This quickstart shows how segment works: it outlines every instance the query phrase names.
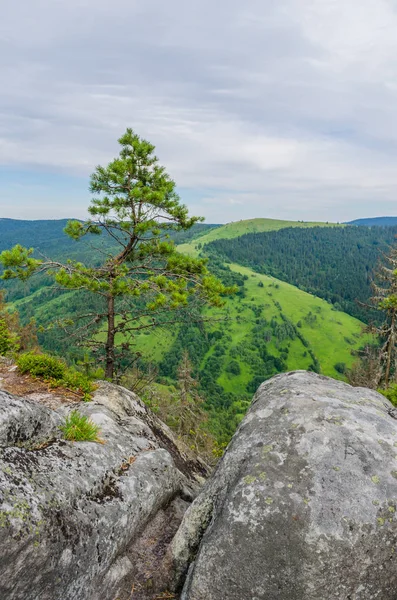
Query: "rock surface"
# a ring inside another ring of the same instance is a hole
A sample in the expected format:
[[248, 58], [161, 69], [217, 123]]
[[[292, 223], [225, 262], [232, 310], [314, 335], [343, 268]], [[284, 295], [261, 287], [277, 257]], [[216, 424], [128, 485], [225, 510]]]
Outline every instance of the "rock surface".
[[395, 600], [397, 596], [397, 421], [393, 418], [390, 403], [376, 392], [351, 386], [312, 373], [296, 372], [275, 377], [261, 386], [246, 417], [239, 428], [217, 469], [202, 492], [188, 510], [172, 543], [173, 556], [179, 580], [182, 584], [188, 571], [182, 594], [182, 600]]
[[0, 390], [0, 599], [5, 600], [119, 600], [153, 598], [155, 592], [164, 592], [171, 571], [164, 564], [165, 551], [177, 528], [188, 503], [192, 500], [206, 470], [204, 465], [188, 456], [178, 445], [169, 429], [155, 417], [135, 395], [118, 386], [102, 382], [92, 402], [79, 404], [79, 411], [87, 415], [100, 426], [104, 444], [83, 442], [73, 443], [60, 440], [59, 426], [71, 407], [64, 406], [54, 410], [30, 400], [16, 397]]
[[56, 410], [31, 399], [19, 398], [0, 390], [0, 600], [152, 600], [159, 597], [192, 600], [396, 600], [397, 596], [397, 414], [389, 402], [374, 391], [357, 388], [311, 373], [297, 372], [274, 377], [260, 387], [249, 410], [216, 470], [195, 501], [191, 503], [206, 474], [206, 466], [189, 456], [162, 422], [133, 394], [118, 386], [102, 382], [91, 403], [79, 403], [79, 411], [91, 417], [100, 427], [105, 444], [61, 441], [59, 427], [74, 405], [56, 404]]

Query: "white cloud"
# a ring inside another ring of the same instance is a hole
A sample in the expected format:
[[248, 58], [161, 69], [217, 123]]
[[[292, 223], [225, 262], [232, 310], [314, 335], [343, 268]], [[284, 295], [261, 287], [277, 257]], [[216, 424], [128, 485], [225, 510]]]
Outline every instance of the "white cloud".
[[[397, 188], [397, 35], [397, 2], [389, 0], [284, 0], [273, 3], [256, 0], [220, 2], [171, 0], [165, 4], [157, 0], [144, 2], [95, 0], [23, 0], [21, 4], [8, 2], [0, 26], [0, 75], [3, 87], [0, 103], [0, 165], [21, 169], [27, 168], [87, 177], [96, 164], [108, 161], [117, 151], [116, 139], [128, 125], [155, 143], [161, 160], [191, 201], [192, 209], [216, 221], [233, 218], [264, 216], [342, 220], [363, 214], [396, 213], [394, 206]], [[11, 198], [3, 193], [0, 216], [11, 216], [15, 206], [16, 190]]]

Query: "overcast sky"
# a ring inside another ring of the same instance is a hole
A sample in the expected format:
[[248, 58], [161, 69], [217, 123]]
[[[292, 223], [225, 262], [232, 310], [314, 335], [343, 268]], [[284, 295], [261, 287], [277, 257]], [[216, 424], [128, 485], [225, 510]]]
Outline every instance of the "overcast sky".
[[264, 217], [341, 221], [364, 216], [397, 215], [397, 0], [139, 0], [3, 0], [0, 27], [0, 217], [29, 218], [84, 217], [89, 200], [88, 178], [96, 164], [105, 164], [118, 153], [116, 141], [128, 125], [155, 144], [158, 156], [176, 182], [181, 196], [193, 213], [205, 216], [208, 222], [226, 222], [243, 218]]

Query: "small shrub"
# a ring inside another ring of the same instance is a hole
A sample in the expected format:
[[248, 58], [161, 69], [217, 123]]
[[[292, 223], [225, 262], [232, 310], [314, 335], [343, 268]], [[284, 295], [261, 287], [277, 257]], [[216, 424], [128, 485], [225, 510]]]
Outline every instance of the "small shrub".
[[66, 364], [60, 360], [47, 354], [37, 354], [31, 352], [20, 355], [16, 360], [18, 368], [21, 373], [29, 373], [35, 377], [40, 377], [46, 380], [52, 380], [50, 379], [58, 380], [64, 377], [66, 370]]
[[0, 319], [0, 356], [4, 356], [13, 350], [13, 341], [12, 336], [10, 332], [4, 319]]
[[90, 400], [91, 394], [95, 389], [95, 385], [89, 376], [85, 374], [70, 368], [61, 360], [46, 354], [38, 354], [31, 352], [20, 355], [17, 359], [17, 366], [21, 373], [28, 373], [35, 377], [41, 378], [50, 383], [51, 387], [65, 387], [82, 394], [85, 401]]
[[59, 428], [63, 432], [65, 440], [72, 441], [86, 441], [104, 443], [99, 437], [100, 428], [90, 419], [86, 416], [80, 414], [77, 410], [73, 410], [66, 419], [64, 425]]
[[334, 365], [334, 369], [339, 373], [341, 374], [345, 374], [346, 372], [346, 364], [343, 362], [339, 362]]
[[241, 369], [240, 365], [237, 361], [233, 360], [226, 366], [226, 371], [231, 374], [237, 376], [241, 374]]
[[311, 371], [315, 373], [320, 374], [321, 370], [320, 371], [320, 366], [317, 360], [314, 360], [313, 363], [310, 364], [308, 368], [308, 371]]
[[62, 379], [56, 382], [55, 388], [56, 387], [62, 386], [82, 393], [84, 401], [90, 400], [91, 395], [95, 388], [93, 383], [88, 376], [78, 371], [75, 371], [71, 369], [67, 369]]
[[393, 384], [387, 389], [379, 389], [378, 391], [384, 396], [395, 406], [397, 406], [397, 384]]

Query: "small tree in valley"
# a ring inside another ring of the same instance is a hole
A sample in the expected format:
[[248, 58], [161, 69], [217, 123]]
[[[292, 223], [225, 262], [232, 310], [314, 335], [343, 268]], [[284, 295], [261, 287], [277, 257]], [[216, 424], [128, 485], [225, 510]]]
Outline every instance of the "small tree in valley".
[[372, 284], [373, 291], [373, 295], [370, 301], [372, 307], [383, 313], [384, 321], [381, 325], [372, 325], [367, 329], [379, 338], [381, 344], [379, 352], [379, 374], [377, 384], [382, 386], [388, 388], [391, 379], [392, 373], [395, 368], [397, 345], [397, 246], [393, 246], [390, 250], [388, 254], [384, 256], [384, 263], [379, 266], [375, 275], [375, 280]]
[[188, 351], [184, 350], [177, 371], [176, 391], [162, 391], [155, 386], [148, 386], [145, 391], [145, 401], [159, 416], [163, 421], [167, 423], [182, 441], [193, 450], [204, 457], [209, 463], [213, 463], [219, 452], [219, 448], [210, 430], [209, 414], [204, 407], [205, 401], [198, 392], [199, 383], [193, 374], [193, 365], [189, 357]]
[[32, 257], [33, 251], [18, 245], [0, 255], [0, 260], [5, 268], [3, 279], [14, 278], [26, 279], [36, 272], [49, 271], [63, 289], [88, 292], [98, 297], [99, 310], [79, 316], [83, 318], [82, 332], [86, 342], [96, 351], [102, 347], [105, 363], [105, 377], [114, 379], [119, 358], [127, 355], [133, 342], [133, 334], [140, 330], [178, 320], [177, 311], [188, 308], [191, 300], [218, 306], [222, 304], [221, 295], [230, 291], [208, 272], [205, 260], [192, 258], [178, 253], [168, 235], [170, 231], [187, 230], [202, 218], [189, 216], [187, 208], [181, 202], [175, 190], [175, 184], [158, 161], [154, 153], [154, 146], [128, 129], [119, 140], [121, 148], [119, 156], [104, 167], [98, 166], [91, 177], [90, 190], [94, 195], [88, 210], [92, 218], [84, 222], [70, 220], [64, 232], [76, 241], [90, 234], [97, 235], [104, 234], [113, 243], [98, 250], [99, 265], [85, 264], [70, 259], [65, 265], [49, 259], [39, 260]]
[[38, 348], [35, 323], [32, 319], [28, 324], [21, 326], [18, 312], [9, 310], [5, 301], [5, 293], [0, 290], [0, 356], [17, 353], [17, 351], [32, 350]]

